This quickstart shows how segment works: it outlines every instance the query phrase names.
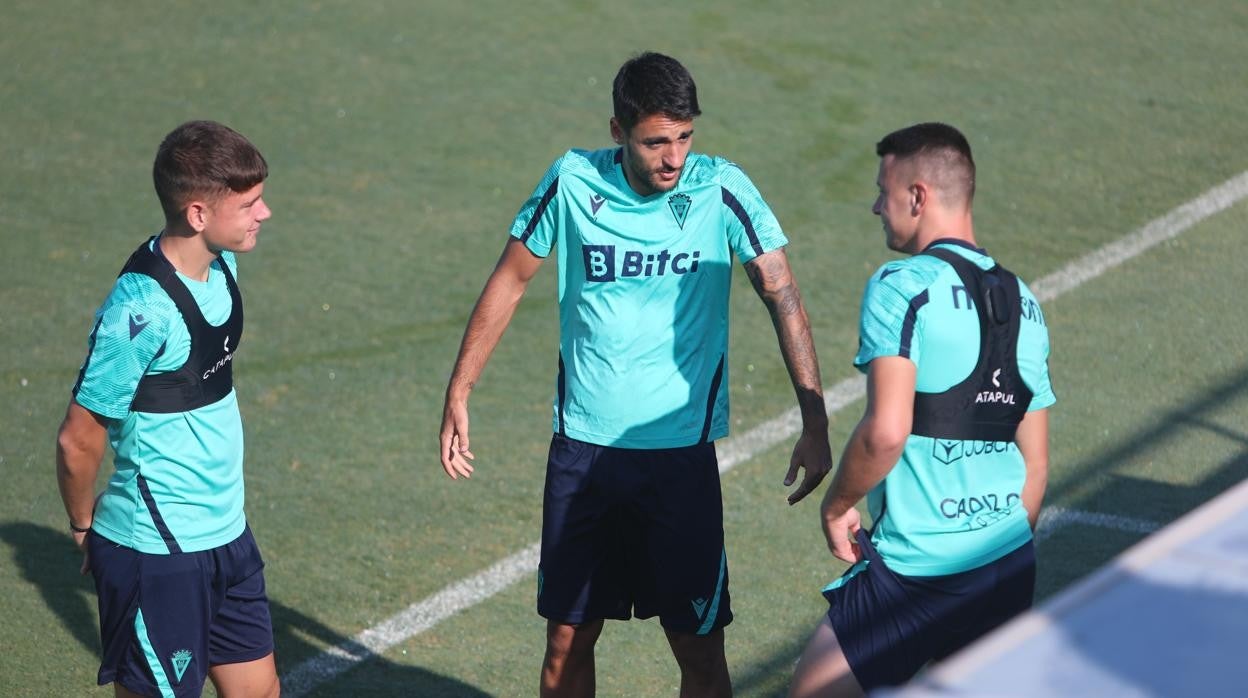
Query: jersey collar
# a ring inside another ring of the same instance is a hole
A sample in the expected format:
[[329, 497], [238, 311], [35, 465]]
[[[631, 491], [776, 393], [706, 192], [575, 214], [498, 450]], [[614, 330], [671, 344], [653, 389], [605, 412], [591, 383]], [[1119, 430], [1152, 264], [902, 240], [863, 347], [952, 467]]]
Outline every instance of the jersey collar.
[[955, 238], [939, 238], [930, 243], [921, 253], [926, 251], [938, 245], [953, 245], [974, 251], [984, 256], [988, 256], [986, 250], [964, 240]]

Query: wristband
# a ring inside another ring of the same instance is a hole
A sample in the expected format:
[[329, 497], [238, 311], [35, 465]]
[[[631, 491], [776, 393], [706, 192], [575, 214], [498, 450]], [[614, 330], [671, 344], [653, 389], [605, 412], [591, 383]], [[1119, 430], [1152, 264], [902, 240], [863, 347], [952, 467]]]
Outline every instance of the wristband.
[[70, 519], [69, 526], [70, 530], [75, 533], [86, 533], [91, 530], [91, 526], [83, 528], [77, 527]]

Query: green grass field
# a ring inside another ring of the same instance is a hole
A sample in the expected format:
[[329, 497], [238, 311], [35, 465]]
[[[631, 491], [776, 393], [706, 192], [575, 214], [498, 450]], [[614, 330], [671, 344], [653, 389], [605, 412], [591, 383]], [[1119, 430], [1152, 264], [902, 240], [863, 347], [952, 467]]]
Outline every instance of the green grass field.
[[[672, 53], [688, 65], [701, 88], [696, 150], [730, 156], [751, 174], [789, 233], [793, 263], [811, 314], [826, 385], [851, 377], [859, 295], [869, 272], [889, 257], [873, 215], [876, 139], [895, 128], [922, 120], [948, 120], [968, 133], [979, 165], [978, 240], [1024, 279], [1041, 278], [1248, 169], [1248, 101], [1240, 67], [1248, 63], [1248, 6], [1233, 0], [1129, 3], [885, 2], [830, 7], [818, 2], [617, 3], [541, 0], [529, 3], [48, 3], [14, 0], [0, 32], [0, 158], [0, 402], [9, 406], [0, 433], [0, 696], [98, 695], [94, 593], [67, 535], [54, 475], [54, 436], [85, 350], [93, 313], [130, 250], [162, 225], [149, 174], [156, 144], [173, 126], [192, 117], [221, 120], [249, 136], [269, 158], [266, 199], [274, 211], [256, 251], [240, 260], [248, 327], [235, 372], [247, 431], [248, 517], [264, 550], [282, 673], [538, 540], [543, 471], [557, 346], [553, 272], [542, 270], [470, 402], [477, 475], [468, 483], [447, 480], [436, 456], [442, 395], [467, 314], [504, 242], [507, 225], [548, 164], [566, 148], [607, 146], [611, 79], [622, 60], [644, 48]], [[1248, 474], [1248, 320], [1239, 298], [1248, 276], [1240, 257], [1242, 202], [1046, 305], [1056, 390], [1049, 505], [1166, 524]], [[765, 450], [725, 475], [724, 492], [735, 621], [726, 635], [738, 695], [782, 696], [794, 660], [824, 606], [817, 590], [843, 568], [824, 549], [814, 501], [787, 508], [781, 483], [791, 442]], [[545, 626], [532, 607], [536, 580], [530, 578], [322, 684], [313, 695], [534, 695]], [[734, 430], [740, 434], [795, 404], [766, 314], [741, 272], [735, 278], [730, 375]], [[599, 645], [599, 695], [674, 696], [679, 677], [656, 622], [610, 623]], [[1140, 533], [1072, 524], [1041, 543], [1040, 596], [1049, 596], [1140, 539]], [[861, 410], [859, 402], [832, 416], [832, 446], [838, 451]]]

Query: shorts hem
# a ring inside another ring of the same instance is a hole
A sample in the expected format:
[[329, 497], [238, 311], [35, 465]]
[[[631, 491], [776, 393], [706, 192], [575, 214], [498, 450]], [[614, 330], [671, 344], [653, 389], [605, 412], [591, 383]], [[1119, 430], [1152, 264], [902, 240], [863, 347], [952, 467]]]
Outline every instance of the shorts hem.
[[624, 615], [615, 615], [580, 613], [572, 613], [562, 614], [549, 612], [539, 608], [537, 611], [539, 616], [549, 621], [561, 624], [572, 625], [576, 625], [603, 620], [615, 620], [626, 621], [631, 620], [634, 616], [626, 614]]
[[266, 646], [252, 650], [210, 657], [209, 666], [212, 667], [223, 665], [243, 663], [253, 661], [264, 658], [270, 654], [274, 653], [274, 644], [271, 643]]
[[734, 616], [730, 615], [723, 621], [718, 620], [708, 629], [702, 633], [700, 627], [691, 629], [680, 627], [673, 627], [663, 622], [660, 615], [660, 625], [666, 631], [702, 637], [723, 629], [733, 622]]
[[102, 668], [97, 675], [97, 686], [104, 686], [115, 682], [116, 670], [110, 670], [106, 672]]
[[[114, 678], [107, 681], [101, 680], [98, 685], [114, 684], [121, 687], [134, 694], [144, 696], [159, 696], [164, 694], [158, 685], [145, 681], [140, 684], [135, 684], [130, 680], [122, 681]], [[201, 684], [198, 688], [187, 685], [172, 686], [171, 689], [175, 697], [187, 697], [201, 695], [205, 686]]]

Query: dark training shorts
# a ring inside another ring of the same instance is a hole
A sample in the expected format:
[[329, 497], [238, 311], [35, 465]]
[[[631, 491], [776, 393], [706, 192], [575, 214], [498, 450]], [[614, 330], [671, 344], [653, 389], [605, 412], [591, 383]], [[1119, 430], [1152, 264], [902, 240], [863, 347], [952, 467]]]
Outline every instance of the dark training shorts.
[[233, 542], [210, 550], [175, 554], [146, 554], [116, 544], [93, 531], [88, 534], [89, 560], [97, 588], [103, 657], [97, 680], [100, 686], [115, 681], [136, 694], [153, 695], [199, 696], [211, 666], [257, 660], [273, 652], [273, 633], [262, 569], [264, 564], [249, 527]]
[[596, 620], [660, 617], [661, 626], [670, 631], [704, 635], [728, 625], [732, 620], [724, 543], [719, 472], [713, 443], [667, 449], [623, 449], [593, 445], [556, 434], [551, 441], [545, 487], [541, 555], [538, 579], [537, 613], [552, 621], [573, 625]]
[[858, 531], [857, 541], [868, 564], [840, 587], [823, 592], [830, 605], [828, 617], [856, 679], [865, 691], [906, 683], [926, 662], [945, 658], [1031, 606], [1035, 580], [1035, 555], [1032, 541], [993, 562], [965, 572], [941, 576], [902, 576], [889, 570], [878, 555], [865, 530]]

